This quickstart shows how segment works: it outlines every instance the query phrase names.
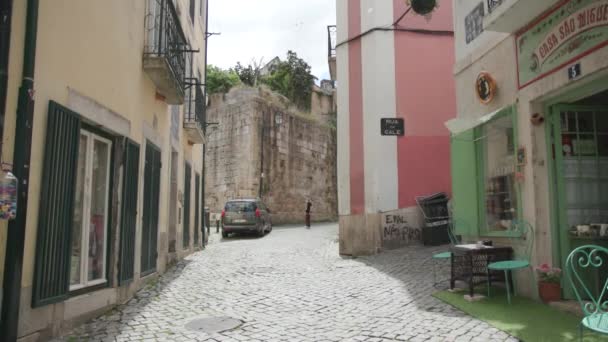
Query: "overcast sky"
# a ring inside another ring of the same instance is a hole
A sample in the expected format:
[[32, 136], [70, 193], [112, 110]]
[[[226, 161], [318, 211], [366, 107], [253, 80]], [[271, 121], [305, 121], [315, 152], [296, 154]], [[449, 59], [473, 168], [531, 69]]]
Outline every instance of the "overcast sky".
[[335, 0], [308, 0], [303, 2], [286, 0], [209, 0], [209, 32], [221, 32], [221, 35], [209, 38], [208, 63], [226, 69], [234, 66], [238, 60], [245, 65], [250, 64], [254, 57], [258, 62], [261, 57], [266, 62], [277, 56], [284, 60], [288, 50], [293, 50], [312, 67], [312, 73], [320, 79], [329, 78], [327, 43], [327, 25], [334, 25], [336, 20], [335, 7]]

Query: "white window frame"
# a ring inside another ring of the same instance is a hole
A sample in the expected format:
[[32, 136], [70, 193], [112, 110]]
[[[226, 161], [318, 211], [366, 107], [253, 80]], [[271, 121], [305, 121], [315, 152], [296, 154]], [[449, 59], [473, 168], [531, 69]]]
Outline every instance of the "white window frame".
[[[80, 136], [85, 136], [87, 139], [87, 150], [85, 156], [85, 174], [83, 182], [84, 189], [83, 194], [83, 207], [82, 218], [83, 216], [81, 239], [80, 276], [80, 283], [71, 285], [69, 290], [72, 291], [105, 283], [107, 282], [107, 258], [108, 236], [108, 226], [110, 179], [112, 148], [112, 141], [102, 137], [85, 129], [81, 129]], [[103, 225], [104, 229], [103, 246], [103, 272], [101, 278], [91, 281], [88, 280], [88, 264], [89, 246], [91, 207], [91, 195], [93, 164], [93, 157], [95, 142], [97, 141], [102, 142], [108, 146], [107, 166], [106, 179], [107, 190], [104, 197], [104, 218]]]

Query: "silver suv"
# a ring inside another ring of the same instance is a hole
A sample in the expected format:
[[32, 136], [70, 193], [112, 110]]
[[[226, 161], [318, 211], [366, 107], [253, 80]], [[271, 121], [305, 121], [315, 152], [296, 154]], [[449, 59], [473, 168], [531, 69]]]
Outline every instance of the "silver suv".
[[222, 237], [227, 238], [230, 233], [255, 233], [261, 237], [272, 230], [272, 224], [270, 211], [260, 199], [236, 199], [228, 201], [225, 205], [221, 215], [222, 219]]

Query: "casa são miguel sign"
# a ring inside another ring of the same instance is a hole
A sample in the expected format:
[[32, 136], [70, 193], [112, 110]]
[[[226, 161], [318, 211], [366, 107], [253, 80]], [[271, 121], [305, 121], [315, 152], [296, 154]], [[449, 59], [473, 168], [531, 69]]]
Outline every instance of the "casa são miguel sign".
[[569, 0], [525, 28], [517, 36], [517, 55], [519, 88], [523, 88], [539, 79], [560, 69], [580, 58], [608, 44], [608, 0]]

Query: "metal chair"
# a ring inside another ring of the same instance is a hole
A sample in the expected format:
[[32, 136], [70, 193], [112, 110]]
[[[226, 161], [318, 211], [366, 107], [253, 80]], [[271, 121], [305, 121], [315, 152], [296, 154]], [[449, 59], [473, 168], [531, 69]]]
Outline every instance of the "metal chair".
[[[448, 226], [448, 234], [450, 241], [450, 246], [452, 247], [460, 243], [458, 238], [455, 233], [457, 227], [468, 227], [468, 225], [465, 221], [457, 219], [451, 219]], [[436, 264], [438, 260], [442, 260], [451, 259], [452, 255], [451, 251], [442, 252], [433, 254], [432, 258], [433, 262], [433, 273], [434, 287], [439, 283], [436, 279]]]
[[566, 261], [566, 273], [567, 277], [585, 316], [579, 324], [579, 341], [582, 341], [583, 331], [585, 327], [593, 331], [604, 335], [608, 335], [608, 279], [599, 282], [604, 286], [599, 287], [600, 292], [596, 296], [589, 288], [590, 284], [586, 284], [586, 273], [597, 272], [603, 267], [606, 267], [606, 262], [608, 262], [608, 249], [604, 247], [593, 245], [586, 245], [574, 249], [569, 255]]
[[[509, 238], [515, 252], [515, 256], [514, 260], [501, 261], [489, 263], [487, 267], [488, 281], [488, 298], [491, 294], [491, 282], [490, 271], [503, 271], [505, 276], [505, 280], [507, 291], [508, 304], [511, 304], [511, 288], [510, 279], [512, 279], [512, 271], [527, 268], [533, 273], [530, 262], [530, 257], [532, 248], [534, 241], [534, 229], [528, 222], [521, 220], [513, 220], [507, 232], [509, 233]], [[522, 240], [525, 242], [525, 248], [523, 253], [517, 253], [517, 243]], [[515, 288], [513, 288], [513, 295], [515, 295]]]

